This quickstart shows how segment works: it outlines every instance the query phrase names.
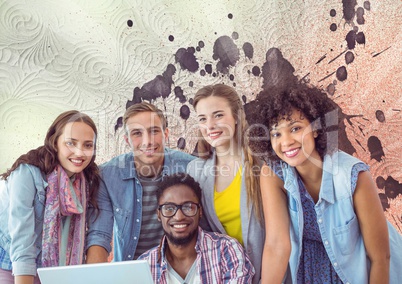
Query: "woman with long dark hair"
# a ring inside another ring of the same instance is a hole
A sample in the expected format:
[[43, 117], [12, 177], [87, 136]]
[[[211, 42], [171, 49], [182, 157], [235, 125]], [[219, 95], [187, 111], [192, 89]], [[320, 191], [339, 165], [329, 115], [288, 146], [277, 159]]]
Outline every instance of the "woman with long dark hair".
[[19, 157], [8, 171], [1, 175], [5, 185], [0, 194], [0, 284], [25, 284], [40, 283], [35, 271], [39, 267], [45, 267], [83, 264], [86, 227], [86, 214], [89, 201], [96, 207], [94, 200], [100, 181], [97, 165], [95, 163], [97, 129], [92, 119], [85, 114], [74, 110], [61, 113], [49, 128], [43, 145]]
[[281, 91], [274, 91], [261, 95], [257, 98], [255, 111], [250, 117], [250, 121], [253, 125], [249, 132], [250, 147], [255, 155], [262, 156], [266, 164], [262, 167], [260, 175], [261, 200], [254, 199], [255, 203], [263, 203], [266, 233], [262, 264], [262, 283], [402, 283], [401, 271], [402, 265], [402, 238], [391, 224], [385, 218], [376, 187], [373, 181], [367, 165], [357, 158], [338, 150], [338, 134], [337, 127], [341, 116], [339, 108], [324, 91], [302, 82]]

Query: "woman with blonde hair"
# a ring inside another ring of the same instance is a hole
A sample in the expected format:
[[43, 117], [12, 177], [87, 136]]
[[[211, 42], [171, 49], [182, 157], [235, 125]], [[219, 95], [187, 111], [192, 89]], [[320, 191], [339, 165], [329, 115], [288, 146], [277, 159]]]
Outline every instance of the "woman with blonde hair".
[[189, 163], [187, 171], [200, 185], [203, 191], [204, 224], [200, 223], [204, 228], [229, 235], [237, 239], [245, 248], [256, 270], [253, 283], [258, 283], [260, 279], [262, 253], [264, 238], [264, 232], [262, 216], [262, 209], [252, 203], [250, 195], [259, 193], [258, 177], [251, 175], [253, 169], [259, 168], [257, 163], [249, 152], [244, 137], [244, 133], [248, 127], [242, 103], [237, 93], [232, 87], [222, 84], [202, 87], [196, 94], [193, 101], [193, 105], [197, 115], [199, 130], [199, 140], [197, 146], [199, 158]]

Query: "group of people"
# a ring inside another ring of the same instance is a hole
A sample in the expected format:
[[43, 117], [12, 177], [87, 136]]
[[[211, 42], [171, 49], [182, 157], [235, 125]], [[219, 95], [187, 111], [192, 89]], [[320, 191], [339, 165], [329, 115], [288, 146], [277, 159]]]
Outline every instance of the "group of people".
[[192, 100], [199, 126], [196, 157], [164, 146], [170, 132], [163, 112], [150, 103], [142, 102], [130, 106], [123, 115], [124, 138], [131, 151], [116, 157], [98, 167], [95, 162], [97, 131], [95, 124], [89, 116], [77, 111], [67, 111], [58, 116], [48, 130], [44, 145], [23, 155], [1, 176], [6, 184], [0, 192], [0, 284], [40, 284], [36, 271], [37, 267], [43, 267], [105, 262], [113, 250], [113, 261], [144, 259], [148, 261], [155, 283], [402, 283], [402, 237], [385, 218], [377, 190], [366, 164], [356, 158], [337, 149], [338, 106], [322, 90], [300, 81], [283, 90], [271, 90], [257, 96], [255, 107], [246, 118], [242, 102], [234, 88], [223, 84], [210, 85], [199, 89]]

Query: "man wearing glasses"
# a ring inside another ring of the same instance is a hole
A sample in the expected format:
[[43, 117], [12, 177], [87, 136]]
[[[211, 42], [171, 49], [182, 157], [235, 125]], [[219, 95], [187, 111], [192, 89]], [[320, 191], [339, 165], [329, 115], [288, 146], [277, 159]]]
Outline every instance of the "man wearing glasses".
[[178, 173], [164, 178], [159, 187], [157, 193], [158, 208], [157, 213], [158, 219], [161, 223], [164, 233], [160, 245], [142, 254], [138, 259], [145, 259], [149, 262], [155, 283], [167, 284], [186, 283], [200, 283], [204, 284], [213, 283], [252, 283], [252, 278], [255, 272], [251, 263], [243, 248], [237, 240], [226, 235], [202, 230], [199, 226], [199, 221], [202, 216], [201, 191], [199, 184], [190, 176], [184, 173]]

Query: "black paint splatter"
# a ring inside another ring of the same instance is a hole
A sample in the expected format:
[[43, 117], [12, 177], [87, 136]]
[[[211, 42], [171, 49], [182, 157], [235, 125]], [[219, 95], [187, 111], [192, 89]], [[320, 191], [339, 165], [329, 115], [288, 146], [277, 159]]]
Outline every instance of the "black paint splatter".
[[133, 21], [132, 20], [128, 20], [127, 23], [128, 27], [132, 27], [133, 25]]
[[339, 81], [343, 81], [347, 79], [347, 71], [345, 66], [342, 66], [338, 68], [336, 72], [336, 76]]
[[266, 54], [266, 62], [263, 64], [262, 69], [263, 84], [262, 86], [263, 90], [267, 90], [273, 88], [284, 89], [288, 86], [296, 82], [297, 82], [297, 77], [293, 74], [295, 70], [293, 66], [284, 58], [281, 52], [278, 48], [270, 48]]
[[365, 23], [364, 14], [365, 13], [363, 8], [361, 7], [359, 7], [356, 11], [356, 20], [359, 25], [363, 25]]
[[402, 194], [402, 184], [400, 183], [391, 176], [390, 176], [385, 180], [382, 176], [378, 176], [376, 180], [377, 187], [380, 189], [384, 189], [386, 197], [390, 199], [394, 199], [400, 194]]
[[252, 45], [250, 44], [252, 43], [246, 42], [243, 45], [243, 50], [245, 54], [246, 57], [250, 59], [254, 58], [253, 57], [254, 50]]
[[133, 99], [127, 102], [126, 107], [127, 108], [136, 103], [143, 102], [141, 101], [146, 100], [150, 102], [158, 97], [167, 98], [171, 92], [171, 88], [173, 84], [173, 80], [172, 78], [176, 71], [176, 67], [170, 63], [163, 74], [164, 75], [158, 75], [152, 80], [144, 84], [142, 88], [136, 87], [134, 89], [133, 95]]
[[228, 69], [230, 66], [234, 66], [239, 59], [240, 55], [239, 51], [236, 45], [230, 37], [226, 36], [220, 36], [215, 42], [213, 48], [213, 58], [218, 61], [216, 68], [220, 73], [226, 74], [228, 73]]
[[380, 193], [378, 194], [382, 205], [384, 211], [385, 211], [390, 208], [390, 205], [387, 197], [386, 194], [382, 193]]
[[338, 137], [339, 141], [339, 149], [351, 155], [356, 152], [355, 148], [347, 137], [346, 130], [346, 121], [349, 125], [353, 125], [352, 121], [352, 118], [357, 117], [362, 115], [347, 115], [341, 111], [340, 116], [339, 133]]
[[363, 5], [364, 8], [369, 11], [371, 8], [371, 6], [370, 1], [365, 1]]
[[384, 111], [378, 110], [376, 112], [376, 117], [378, 121], [383, 123], [384, 121], [385, 123], [386, 118], [385, 120], [385, 116], [383, 112]]
[[233, 32], [232, 34], [232, 38], [235, 40], [237, 40], [239, 38], [239, 34], [237, 32]]
[[169, 38], [169, 41], [173, 42], [174, 40], [174, 36], [173, 35], [169, 35], [168, 40]]
[[362, 32], [360, 32], [356, 34], [356, 42], [359, 44], [365, 44], [365, 34]]
[[351, 32], [350, 30], [346, 36], [346, 38], [348, 49], [354, 49], [356, 44], [356, 32], [353, 30], [351, 30]]
[[212, 72], [212, 65], [210, 64], [206, 64], [205, 67], [205, 71], [209, 74], [213, 73]]
[[331, 17], [335, 17], [336, 15], [336, 10], [335, 9], [331, 9], [330, 11], [330, 15]]
[[206, 71], [202, 69], [201, 71], [200, 69], [200, 74], [201, 76], [205, 76], [206, 75]]
[[384, 189], [385, 185], [385, 180], [382, 176], [378, 176], [376, 180], [377, 187], [380, 189]]
[[228, 16], [229, 19], [232, 19], [233, 18], [233, 14], [229, 13]]
[[333, 23], [330, 25], [330, 30], [334, 32], [335, 31], [337, 30], [337, 24]]
[[333, 96], [336, 90], [335, 85], [331, 83], [331, 84], [328, 85], [326, 90], [329, 95], [332, 96]]
[[205, 47], [205, 43], [203, 41], [199, 41], [198, 44], [198, 45], [200, 48], [204, 48]]
[[123, 118], [121, 117], [120, 116], [117, 120], [117, 121], [114, 128], [115, 128], [115, 132], [121, 127], [123, 126]]
[[385, 156], [381, 142], [376, 136], [370, 136], [367, 141], [368, 149], [370, 152], [370, 157], [371, 159], [375, 159], [376, 161], [381, 162], [382, 158]]
[[185, 103], [186, 101], [186, 97], [184, 96], [182, 88], [180, 86], [176, 86], [174, 89], [175, 97], [178, 98], [180, 103]]
[[242, 95], [242, 100], [244, 104], [247, 103], [247, 97], [244, 95]]
[[252, 69], [252, 74], [255, 76], [259, 76], [261, 72], [260, 68], [258, 66], [254, 66]]
[[357, 1], [355, 0], [342, 0], [343, 8], [343, 13], [345, 21], [350, 23], [353, 19], [355, 15], [355, 6], [357, 5]]
[[176, 63], [178, 62], [183, 70], [187, 70], [191, 72], [194, 72], [198, 70], [199, 66], [199, 64], [194, 54], [196, 50], [192, 47], [190, 47], [186, 49], [185, 48], [181, 48], [176, 52], [175, 57]]
[[349, 51], [345, 54], [345, 60], [346, 64], [350, 64], [351, 63], [354, 61], [354, 56], [353, 52]]
[[189, 84], [190, 87], [193, 87], [194, 86], [194, 82], [192, 81], [190, 81]]
[[322, 59], [323, 61], [326, 57], [328, 55], [326, 54], [322, 56], [321, 56], [317, 62], [314, 64], [320, 64], [318, 63], [322, 62]]
[[186, 146], [186, 142], [185, 138], [181, 137], [180, 137], [177, 142], [177, 148], [178, 148], [182, 150], [184, 150]]
[[187, 120], [189, 117], [191, 112], [189, 107], [186, 105], [182, 105], [180, 109], [180, 117], [185, 120]]

